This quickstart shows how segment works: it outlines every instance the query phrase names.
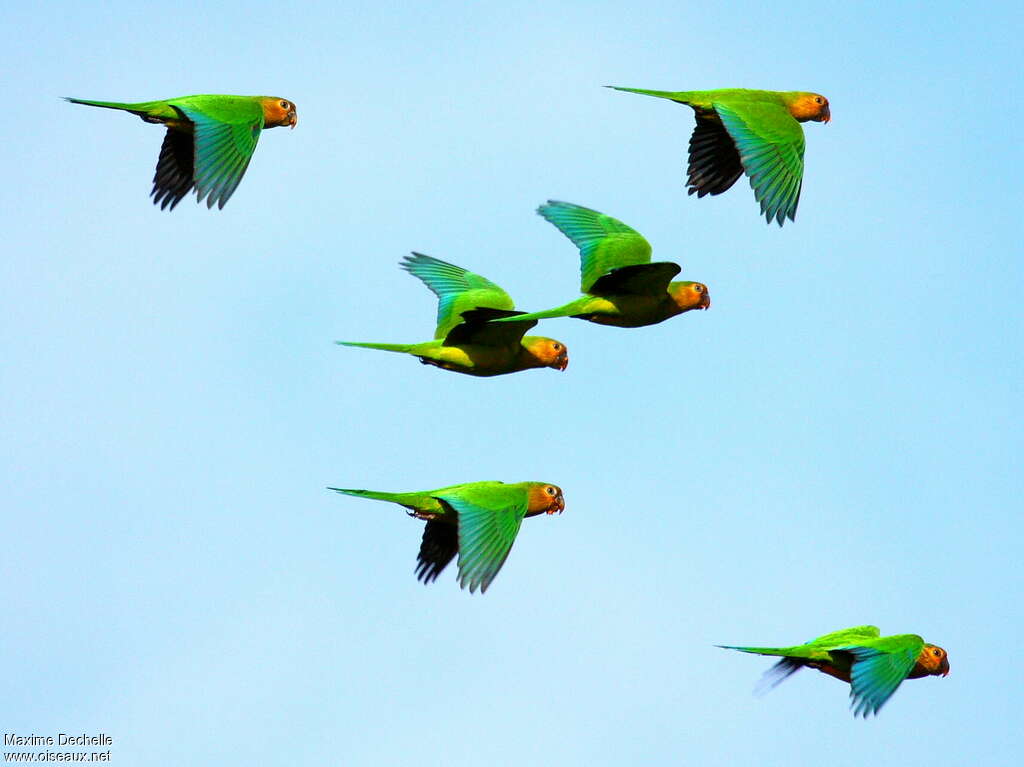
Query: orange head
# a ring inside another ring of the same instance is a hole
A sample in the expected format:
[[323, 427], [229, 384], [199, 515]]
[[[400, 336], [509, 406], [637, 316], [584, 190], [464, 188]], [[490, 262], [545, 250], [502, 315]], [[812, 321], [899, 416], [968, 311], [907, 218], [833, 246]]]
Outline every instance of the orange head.
[[711, 302], [707, 286], [702, 283], [687, 281], [671, 282], [668, 291], [671, 297], [678, 307], [680, 313], [695, 309], [709, 309]]
[[789, 94], [788, 107], [790, 114], [797, 120], [801, 122], [812, 120], [826, 123], [830, 121], [830, 112], [828, 99], [821, 95], [815, 93], [798, 92]]
[[552, 514], [564, 512], [564, 501], [561, 488], [555, 485], [539, 483], [531, 483], [528, 493], [528, 502], [527, 517], [542, 513]]
[[527, 336], [522, 339], [522, 345], [533, 363], [532, 367], [550, 367], [562, 371], [566, 369], [569, 361], [567, 347], [562, 343], [556, 340], [544, 337], [534, 336]]
[[273, 97], [263, 97], [261, 101], [264, 114], [264, 128], [283, 126], [287, 125], [294, 128], [297, 123], [297, 116], [295, 104], [287, 100]]
[[950, 670], [947, 653], [943, 648], [927, 643], [923, 648], [909, 677], [914, 678], [929, 675], [936, 675], [947, 676]]

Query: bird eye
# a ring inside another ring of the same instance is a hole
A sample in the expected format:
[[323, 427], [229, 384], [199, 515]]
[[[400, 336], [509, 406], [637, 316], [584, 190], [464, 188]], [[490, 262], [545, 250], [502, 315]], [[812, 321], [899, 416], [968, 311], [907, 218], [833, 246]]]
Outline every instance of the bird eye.
[[941, 657], [941, 651], [937, 648], [933, 650], [933, 654], [936, 658]]
[[822, 99], [819, 95], [818, 97], [815, 97], [815, 103], [820, 104], [822, 103]]
[[553, 344], [553, 350], [558, 351], [562, 348], [561, 344], [557, 342]]
[[703, 292], [704, 288], [702, 284], [696, 283], [694, 287], [695, 292], [699, 293]]
[[290, 107], [290, 103], [285, 100], [280, 101], [280, 106], [285, 109], [287, 109]]
[[547, 486], [544, 491], [549, 495], [554, 496], [556, 493], [555, 489], [551, 486]]

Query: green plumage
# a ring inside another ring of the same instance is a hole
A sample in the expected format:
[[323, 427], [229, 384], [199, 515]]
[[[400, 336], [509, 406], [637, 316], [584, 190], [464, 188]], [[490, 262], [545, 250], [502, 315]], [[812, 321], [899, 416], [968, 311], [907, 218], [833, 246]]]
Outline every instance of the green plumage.
[[262, 130], [279, 125], [295, 125], [297, 117], [292, 103], [275, 97], [204, 94], [151, 102], [125, 103], [66, 98], [73, 103], [125, 111], [137, 115], [147, 122], [165, 124], [167, 129], [156, 168], [151, 195], [161, 209], [172, 209], [194, 188], [199, 203], [205, 198], [210, 209], [215, 204], [221, 209], [235, 191], [247, 168]]
[[671, 282], [681, 269], [678, 264], [667, 262], [651, 263], [651, 246], [644, 237], [621, 221], [592, 209], [566, 202], [550, 200], [536, 211], [555, 226], [579, 248], [582, 296], [556, 308], [517, 316], [519, 321], [561, 317], [573, 317], [601, 324], [622, 327], [636, 327], [658, 323], [675, 315], [697, 308], [708, 308], [711, 302], [705, 285], [690, 281]]
[[395, 493], [329, 487], [339, 493], [395, 503], [408, 509], [410, 515], [426, 521], [416, 571], [418, 579], [425, 583], [433, 582], [458, 553], [459, 585], [474, 592], [478, 589], [485, 592], [503, 565], [518, 534], [522, 520], [526, 517], [546, 512], [553, 513], [564, 508], [561, 490], [555, 486], [536, 482], [525, 482], [510, 484], [494, 481], [484, 481], [454, 485], [430, 491]]
[[794, 221], [802, 185], [805, 143], [801, 122], [808, 120], [828, 122], [830, 118], [828, 100], [818, 94], [803, 92], [783, 92], [741, 89], [673, 92], [609, 86], [617, 90], [667, 99], [692, 107], [695, 112], [696, 125], [689, 144], [688, 192], [699, 196], [720, 194], [730, 188], [742, 173], [746, 173], [761, 209], [768, 222], [775, 220], [781, 226], [786, 218]]
[[423, 254], [414, 253], [405, 258], [401, 266], [426, 284], [438, 298], [437, 323], [433, 340], [414, 344], [351, 342], [335, 342], [341, 345], [404, 353], [416, 356], [424, 363], [456, 372], [482, 377], [501, 375], [531, 368], [548, 367], [564, 370], [569, 361], [566, 347], [556, 340], [538, 336], [526, 336], [525, 332], [536, 325], [536, 320], [520, 318], [523, 313], [514, 311], [514, 304], [510, 296], [496, 284], [463, 268]]
[[718, 645], [723, 648], [783, 658], [765, 673], [762, 685], [767, 688], [775, 686], [805, 666], [817, 669], [851, 684], [851, 707], [856, 717], [876, 714], [904, 680], [930, 674], [935, 675], [948, 673], [949, 668], [944, 649], [926, 644], [919, 635], [906, 634], [881, 637], [878, 627], [868, 625], [849, 628], [827, 634], [803, 644], [790, 647], [751, 647]]

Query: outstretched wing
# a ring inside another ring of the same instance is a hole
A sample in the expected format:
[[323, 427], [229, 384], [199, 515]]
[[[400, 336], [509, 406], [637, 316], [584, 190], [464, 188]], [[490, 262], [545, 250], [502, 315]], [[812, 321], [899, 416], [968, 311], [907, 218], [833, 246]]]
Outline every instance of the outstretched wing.
[[462, 588], [468, 587], [472, 594], [478, 588], [484, 593], [503, 565], [516, 538], [528, 506], [528, 500], [525, 492], [501, 492], [497, 504], [481, 505], [479, 501], [474, 502], [458, 494], [436, 496], [450, 506], [458, 513], [459, 563], [459, 581]]
[[643, 236], [617, 219], [588, 208], [565, 202], [550, 200], [545, 204], [540, 206], [537, 212], [555, 226], [579, 248], [581, 257], [581, 292], [588, 293], [600, 278], [616, 268], [649, 263], [651, 258], [651, 246]]
[[426, 584], [435, 581], [440, 574], [455, 556], [458, 551], [458, 531], [456, 525], [446, 522], [431, 520], [426, 523], [417, 560], [416, 574], [418, 579]]
[[715, 102], [713, 106], [727, 132], [733, 141], [763, 214], [770, 223], [774, 218], [781, 227], [785, 217], [794, 220], [802, 183], [805, 142], [802, 127], [782, 105], [766, 102], [746, 102], [727, 104]]
[[192, 105], [172, 104], [193, 123], [194, 157], [194, 181], [200, 203], [205, 197], [209, 209], [215, 204], [222, 208], [238, 186], [249, 164], [263, 126], [263, 116], [260, 110], [229, 118], [222, 114], [215, 119]]
[[697, 193], [698, 197], [720, 194], [730, 188], [743, 172], [743, 167], [735, 144], [719, 119], [697, 109], [696, 116], [696, 125], [689, 141], [688, 194]]
[[523, 315], [523, 312], [483, 308], [463, 312], [461, 316], [462, 322], [451, 329], [443, 341], [446, 346], [465, 345], [476, 345], [496, 347], [513, 347], [520, 344], [525, 333], [537, 324], [537, 320], [494, 322], [492, 320]]
[[514, 304], [510, 296], [499, 286], [487, 279], [463, 268], [423, 254], [413, 252], [411, 256], [404, 257], [401, 267], [420, 279], [439, 298], [435, 339], [445, 338], [454, 327], [462, 322], [463, 313], [476, 308], [514, 310]]
[[897, 635], [874, 641], [870, 646], [854, 645], [836, 649], [848, 652], [855, 657], [851, 671], [851, 706], [855, 715], [866, 717], [870, 714], [876, 714], [911, 671], [924, 646], [924, 640], [916, 635]]
[[163, 140], [153, 181], [152, 195], [154, 204], [160, 205], [161, 210], [166, 209], [172, 210], [194, 187], [194, 142], [192, 134], [168, 128]]

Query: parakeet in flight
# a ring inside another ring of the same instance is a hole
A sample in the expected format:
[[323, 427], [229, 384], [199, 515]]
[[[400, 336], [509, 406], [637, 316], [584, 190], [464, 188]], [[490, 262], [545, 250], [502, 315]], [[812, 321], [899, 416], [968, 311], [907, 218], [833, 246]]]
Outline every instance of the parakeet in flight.
[[[553, 309], [525, 314], [515, 319], [528, 320], [569, 316], [600, 324], [621, 327], [637, 327], [655, 324], [692, 309], [707, 309], [711, 303], [707, 287], [703, 283], [688, 281], [669, 282], [682, 268], [673, 262], [651, 263], [651, 246], [643, 236], [620, 221], [597, 211], [570, 203], [550, 200], [536, 211], [554, 225], [579, 248], [581, 260], [581, 291], [584, 295], [564, 305]], [[506, 322], [498, 319], [495, 324]]]
[[198, 203], [206, 199], [208, 208], [223, 208], [243, 177], [263, 129], [287, 125], [294, 128], [297, 122], [296, 107], [291, 101], [275, 97], [222, 95], [194, 95], [160, 101], [133, 103], [109, 102], [66, 98], [73, 103], [126, 111], [139, 116], [145, 122], [165, 124], [167, 128], [158, 159], [151, 195], [161, 209], [173, 209], [194, 187]]
[[395, 503], [406, 507], [409, 515], [426, 521], [417, 562], [416, 575], [424, 583], [434, 582], [457, 553], [460, 587], [485, 592], [503, 565], [518, 534], [523, 518], [543, 514], [561, 513], [564, 509], [563, 491], [555, 485], [538, 482], [505, 483], [498, 481], [482, 481], [455, 485], [430, 491], [395, 493], [330, 487], [336, 492]]
[[801, 189], [804, 164], [805, 139], [800, 122], [811, 120], [828, 123], [830, 119], [829, 100], [817, 93], [729, 89], [702, 91], [671, 92], [612, 86], [606, 86], [617, 90], [663, 98], [692, 107], [695, 112], [696, 126], [689, 142], [688, 193], [702, 197], [707, 194], [716, 195], [728, 190], [745, 171], [761, 209], [769, 224], [774, 218], [781, 227], [785, 218], [794, 220]]
[[[406, 257], [401, 266], [426, 284], [439, 300], [434, 340], [415, 344], [335, 342], [343, 345], [406, 353], [420, 358], [421, 362], [452, 371], [477, 376], [495, 376], [533, 368], [548, 367], [564, 371], [568, 364], [568, 350], [561, 342], [545, 337], [523, 335], [538, 322], [530, 318], [520, 319], [522, 312], [515, 312], [512, 298], [496, 284], [461, 267], [416, 252]], [[490, 321], [501, 318], [509, 321], [500, 323]]]
[[783, 657], [764, 674], [763, 685], [771, 689], [804, 666], [810, 667], [851, 684], [850, 699], [854, 715], [866, 717], [870, 714], [876, 714], [904, 680], [931, 675], [946, 676], [950, 670], [946, 650], [926, 642], [918, 635], [908, 634], [881, 637], [879, 629], [873, 626], [859, 626], [830, 633], [801, 645], [783, 648], [719, 646], [744, 652]]

